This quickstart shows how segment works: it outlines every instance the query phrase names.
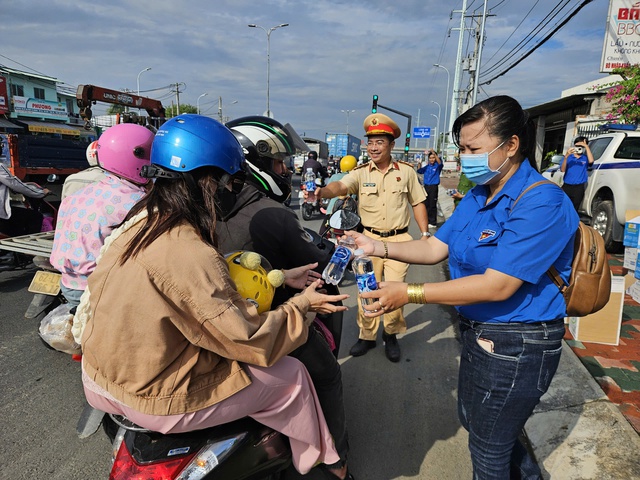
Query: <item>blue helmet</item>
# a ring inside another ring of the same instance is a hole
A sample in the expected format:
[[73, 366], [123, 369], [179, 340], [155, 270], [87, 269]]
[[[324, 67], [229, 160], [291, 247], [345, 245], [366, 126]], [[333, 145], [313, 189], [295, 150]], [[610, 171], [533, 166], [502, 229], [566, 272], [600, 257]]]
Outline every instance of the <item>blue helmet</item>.
[[243, 170], [244, 155], [242, 148], [234, 135], [227, 127], [215, 120], [201, 115], [189, 114], [182, 114], [167, 121], [158, 130], [153, 141], [151, 152], [151, 164], [159, 166], [166, 170], [177, 172], [188, 172], [200, 167], [217, 167], [231, 176]]

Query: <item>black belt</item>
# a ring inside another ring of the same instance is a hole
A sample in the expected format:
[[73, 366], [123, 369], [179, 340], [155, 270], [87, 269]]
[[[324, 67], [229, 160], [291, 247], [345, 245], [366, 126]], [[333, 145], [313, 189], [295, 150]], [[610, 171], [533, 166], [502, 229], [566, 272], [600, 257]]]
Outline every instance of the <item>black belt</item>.
[[369, 231], [384, 238], [396, 235], [405, 233], [408, 231], [408, 227], [407, 227], [385, 231], [381, 231], [368, 227], [365, 226], [364, 228]]

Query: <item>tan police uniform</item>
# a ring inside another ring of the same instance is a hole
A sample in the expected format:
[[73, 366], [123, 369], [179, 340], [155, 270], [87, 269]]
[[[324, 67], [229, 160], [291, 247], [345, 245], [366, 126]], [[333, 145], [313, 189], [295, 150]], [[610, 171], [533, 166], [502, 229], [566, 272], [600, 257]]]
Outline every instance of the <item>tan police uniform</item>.
[[[402, 161], [392, 161], [386, 172], [382, 173], [378, 167], [372, 162], [357, 167], [340, 180], [348, 188], [348, 194], [358, 194], [358, 208], [362, 223], [365, 228], [364, 234], [375, 239], [384, 239], [388, 242], [397, 242], [413, 240], [408, 230], [412, 214], [412, 206], [420, 204], [426, 197], [413, 166]], [[380, 281], [404, 281], [409, 265], [395, 260], [372, 257], [376, 279]], [[389, 134], [397, 138], [401, 133], [394, 121], [381, 114], [367, 116], [365, 123], [366, 135]], [[376, 340], [380, 317], [370, 318], [364, 316], [359, 302], [358, 324], [360, 329], [359, 338], [365, 340]], [[406, 324], [401, 308], [383, 315], [384, 330], [388, 334], [398, 334], [406, 331]]]

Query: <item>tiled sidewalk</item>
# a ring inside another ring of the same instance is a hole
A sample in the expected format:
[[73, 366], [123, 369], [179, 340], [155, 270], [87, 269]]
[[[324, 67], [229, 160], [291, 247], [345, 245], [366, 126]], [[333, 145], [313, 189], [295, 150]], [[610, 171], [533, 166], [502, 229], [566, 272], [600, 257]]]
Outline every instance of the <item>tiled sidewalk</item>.
[[[640, 305], [629, 296], [625, 295], [619, 346], [580, 342], [574, 340], [568, 329], [565, 337], [566, 341], [598, 383], [611, 401], [618, 406], [620, 410], [637, 432], [640, 433]], [[623, 259], [621, 255], [611, 255], [609, 264], [614, 275], [622, 275], [626, 273], [623, 268]]]

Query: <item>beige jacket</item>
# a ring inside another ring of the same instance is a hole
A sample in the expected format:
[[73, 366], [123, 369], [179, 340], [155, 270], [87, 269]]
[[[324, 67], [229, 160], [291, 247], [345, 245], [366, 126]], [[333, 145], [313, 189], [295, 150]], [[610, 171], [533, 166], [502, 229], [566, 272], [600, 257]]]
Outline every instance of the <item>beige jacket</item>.
[[203, 243], [193, 228], [183, 225], [159, 238], [134, 258], [120, 266], [119, 261], [124, 246], [141, 227], [139, 223], [118, 237], [103, 254], [97, 267], [89, 278], [91, 316], [82, 335], [83, 368], [88, 376], [118, 400], [140, 412], [153, 415], [165, 415], [193, 412], [217, 403], [249, 385], [251, 380], [239, 362], [263, 366], [270, 366], [306, 341], [308, 330], [305, 316], [310, 305], [305, 296], [296, 296], [273, 311], [258, 316], [257, 310], [237, 293], [231, 280], [225, 260], [216, 250]]

